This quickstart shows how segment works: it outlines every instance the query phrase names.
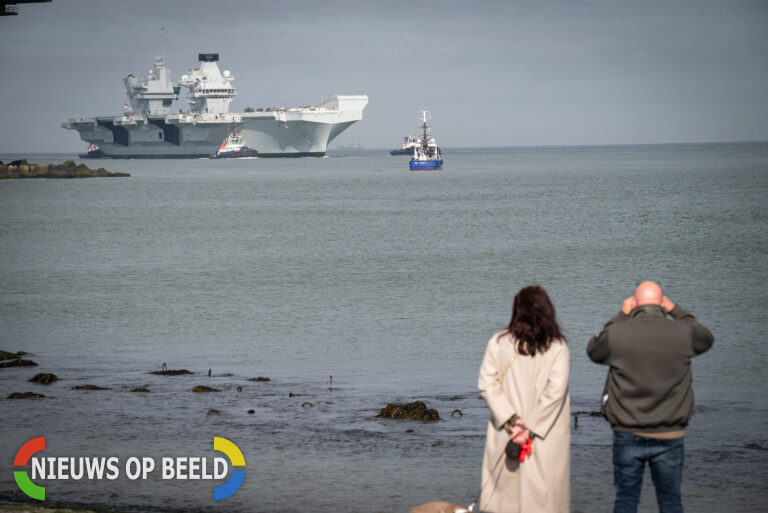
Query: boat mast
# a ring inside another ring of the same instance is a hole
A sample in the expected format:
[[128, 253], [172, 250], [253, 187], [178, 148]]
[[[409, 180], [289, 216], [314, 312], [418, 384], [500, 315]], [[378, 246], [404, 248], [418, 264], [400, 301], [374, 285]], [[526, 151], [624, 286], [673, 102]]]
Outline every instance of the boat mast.
[[426, 109], [422, 109], [421, 113], [422, 115], [421, 117], [423, 133], [422, 140], [422, 147], [426, 149], [428, 146], [429, 128], [427, 123], [428, 117], [428, 112]]

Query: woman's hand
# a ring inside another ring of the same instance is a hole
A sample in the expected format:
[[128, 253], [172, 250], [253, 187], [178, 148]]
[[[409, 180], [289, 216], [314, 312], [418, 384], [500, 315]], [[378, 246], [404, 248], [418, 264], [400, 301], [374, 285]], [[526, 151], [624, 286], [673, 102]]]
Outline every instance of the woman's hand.
[[515, 443], [520, 444], [524, 443], [530, 436], [530, 430], [526, 428], [524, 423], [519, 417], [516, 421], [514, 426], [510, 429], [509, 434], [510, 437]]
[[530, 430], [526, 428], [527, 429], [521, 429], [521, 430], [517, 435], [512, 438], [514, 442], [521, 445], [530, 438]]

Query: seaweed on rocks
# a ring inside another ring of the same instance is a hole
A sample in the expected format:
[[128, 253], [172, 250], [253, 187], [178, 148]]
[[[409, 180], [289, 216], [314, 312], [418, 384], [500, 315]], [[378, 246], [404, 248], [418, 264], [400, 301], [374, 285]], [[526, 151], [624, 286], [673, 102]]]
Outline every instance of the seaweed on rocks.
[[39, 366], [36, 362], [29, 360], [19, 358], [0, 362], [0, 368], [12, 367], [25, 366]]
[[198, 385], [193, 388], [192, 391], [198, 393], [219, 392], [220, 392], [220, 390], [207, 386], [202, 385]]
[[583, 411], [580, 411], [572, 412], [573, 415], [582, 415], [594, 417], [600, 417], [604, 416], [602, 411], [598, 410], [587, 410]]
[[434, 409], [428, 409], [422, 401], [416, 401], [409, 403], [402, 404], [392, 403], [389, 404], [380, 411], [377, 417], [382, 418], [405, 419], [423, 421], [436, 421], [441, 420], [438, 411]]
[[23, 351], [19, 351], [15, 353], [2, 350], [0, 350], [0, 360], [14, 359], [18, 359], [27, 354], [27, 353]]
[[130, 173], [109, 172], [103, 168], [99, 168], [95, 170], [90, 169], [84, 164], [77, 165], [71, 159], [61, 164], [39, 164], [29, 163], [24, 159], [15, 161], [7, 165], [0, 164], [0, 179], [48, 178], [76, 178], [99, 177], [129, 177]]
[[42, 394], [31, 392], [25, 392], [21, 393], [15, 392], [9, 395], [6, 399], [34, 399], [45, 398], [46, 396]]
[[59, 379], [55, 374], [49, 373], [37, 373], [34, 377], [29, 379], [28, 382], [33, 382], [43, 384], [49, 384], [59, 380]]
[[136, 387], [132, 389], [131, 388], [130, 392], [137, 393], [149, 393], [150, 391], [148, 388], [144, 387]]
[[259, 376], [260, 377], [250, 378], [246, 379], [249, 381], [256, 382], [269, 382], [272, 380], [271, 379], [267, 377], [263, 377]]
[[186, 369], [178, 369], [174, 370], [170, 369], [164, 369], [159, 371], [150, 371], [149, 374], [160, 375], [174, 376], [178, 375], [182, 375], [193, 374], [192, 372]]
[[102, 387], [95, 385], [90, 384], [87, 384], [83, 385], [76, 385], [71, 387], [71, 390], [111, 390], [111, 388], [106, 387]]
[[578, 431], [579, 427], [579, 415], [582, 415], [590, 417], [604, 417], [603, 412], [599, 410], [586, 410], [580, 411], [572, 412], [573, 418], [573, 429]]

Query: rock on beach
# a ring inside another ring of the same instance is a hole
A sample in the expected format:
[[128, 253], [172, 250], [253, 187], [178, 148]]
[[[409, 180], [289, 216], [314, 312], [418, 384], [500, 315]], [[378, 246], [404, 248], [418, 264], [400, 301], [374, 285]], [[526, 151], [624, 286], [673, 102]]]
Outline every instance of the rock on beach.
[[182, 375], [193, 374], [192, 372], [186, 369], [166, 369], [158, 371], [150, 371], [149, 374], [160, 375], [166, 375], [171, 376]]
[[23, 351], [19, 351], [15, 353], [2, 350], [0, 350], [0, 360], [14, 359], [18, 359], [27, 354], [27, 353]]
[[20, 359], [14, 359], [0, 362], [0, 368], [10, 367], [25, 366], [35, 366], [39, 365], [36, 362], [29, 360], [18, 358]]
[[434, 421], [441, 420], [438, 411], [434, 409], [428, 409], [422, 401], [417, 401], [409, 403], [401, 404], [391, 403], [384, 407], [376, 417], [383, 418], [405, 419], [423, 421]]
[[33, 382], [43, 384], [49, 384], [59, 380], [59, 379], [55, 374], [49, 373], [37, 373], [34, 377], [29, 379], [28, 382]]
[[198, 385], [193, 388], [192, 391], [198, 393], [219, 392], [220, 392], [220, 390], [207, 386], [202, 385]]
[[0, 179], [44, 178], [76, 178], [99, 177], [129, 177], [130, 173], [121, 173], [109, 172], [103, 168], [99, 168], [95, 170], [89, 168], [84, 164], [77, 165], [71, 159], [61, 164], [31, 164], [26, 160], [17, 160], [6, 165], [0, 162]]
[[24, 392], [22, 393], [18, 392], [14, 392], [9, 395], [6, 399], [34, 399], [45, 398], [45, 395], [32, 392]]

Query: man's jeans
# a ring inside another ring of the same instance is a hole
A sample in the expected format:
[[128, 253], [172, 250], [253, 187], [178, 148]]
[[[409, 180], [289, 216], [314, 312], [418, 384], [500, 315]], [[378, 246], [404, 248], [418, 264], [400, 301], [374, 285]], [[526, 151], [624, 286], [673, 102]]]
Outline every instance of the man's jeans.
[[682, 513], [681, 489], [684, 446], [684, 437], [666, 440], [639, 436], [629, 433], [614, 431], [613, 447], [614, 483], [616, 494], [614, 513], [636, 513], [641, 491], [645, 462], [649, 463], [652, 478], [655, 488], [660, 513]]

